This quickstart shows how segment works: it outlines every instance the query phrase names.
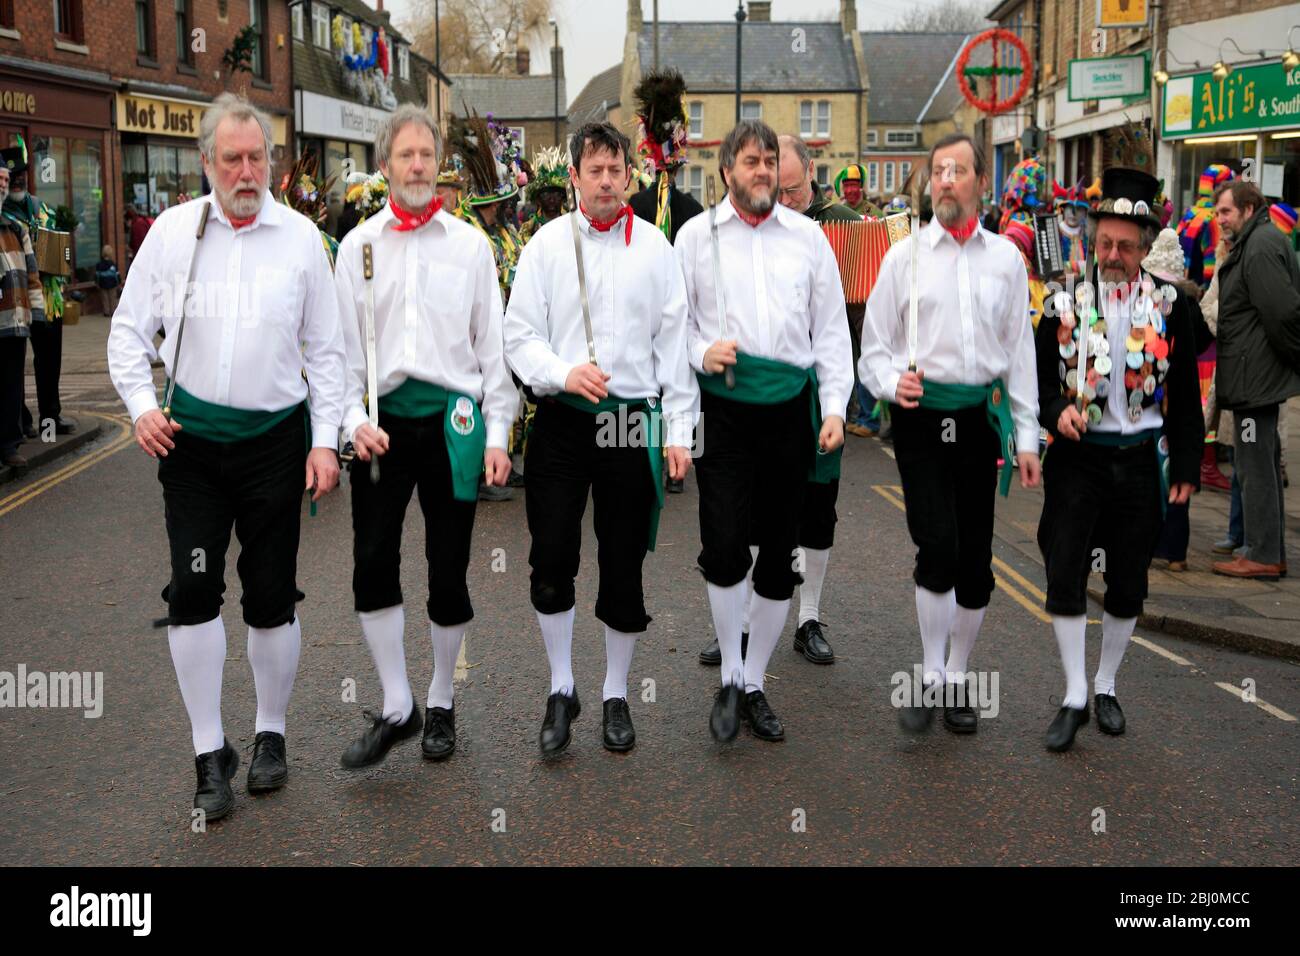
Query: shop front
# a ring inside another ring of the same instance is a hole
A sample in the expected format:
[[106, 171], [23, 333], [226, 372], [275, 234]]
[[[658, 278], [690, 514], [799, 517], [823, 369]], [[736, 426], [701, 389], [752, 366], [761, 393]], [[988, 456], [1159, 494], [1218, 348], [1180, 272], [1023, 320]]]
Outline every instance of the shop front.
[[113, 204], [104, 187], [112, 175], [112, 81], [108, 76], [86, 71], [50, 71], [37, 64], [19, 68], [10, 61], [0, 66], [0, 147], [16, 146], [20, 141], [27, 146], [29, 191], [56, 211], [56, 222], [72, 235], [72, 290], [93, 289], [93, 271], [104, 243], [115, 244], [112, 225], [116, 220]]
[[373, 144], [378, 128], [388, 118], [389, 111], [297, 88], [295, 118], [299, 153], [315, 152], [320, 158], [323, 177], [335, 177], [328, 203], [328, 214], [324, 226], [331, 235], [335, 235], [339, 215], [342, 211], [346, 174], [351, 171], [374, 172]]

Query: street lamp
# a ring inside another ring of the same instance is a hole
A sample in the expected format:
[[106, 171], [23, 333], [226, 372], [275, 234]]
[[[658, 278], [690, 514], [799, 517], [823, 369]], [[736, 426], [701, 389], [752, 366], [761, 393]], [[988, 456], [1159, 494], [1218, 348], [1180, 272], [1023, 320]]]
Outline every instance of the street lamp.
[[553, 145], [558, 148], [560, 144], [559, 113], [559, 74], [558, 70], [559, 60], [558, 54], [559, 46], [557, 19], [551, 18], [549, 22], [553, 29], [553, 45], [551, 57], [552, 61], [553, 86], [554, 96], [553, 135]]
[[736, 46], [736, 81], [735, 104], [735, 117], [736, 123], [740, 123], [741, 117], [742, 80], [741, 76], [742, 64], [742, 36], [741, 31], [742, 25], [746, 18], [746, 13], [744, 9], [742, 0], [738, 0], [737, 10], [735, 16], [737, 23]]

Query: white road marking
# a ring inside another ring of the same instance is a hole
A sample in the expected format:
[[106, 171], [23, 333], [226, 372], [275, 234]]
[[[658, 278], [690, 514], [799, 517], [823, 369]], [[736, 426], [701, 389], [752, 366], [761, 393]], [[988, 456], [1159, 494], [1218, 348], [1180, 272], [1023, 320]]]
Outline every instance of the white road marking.
[[[1298, 718], [1256, 697], [1254, 701], [1249, 701], [1269, 714], [1287, 722], [1296, 722]], [[1244, 692], [1241, 688], [1225, 682], [1216, 682], [1216, 685], [1244, 701]]]

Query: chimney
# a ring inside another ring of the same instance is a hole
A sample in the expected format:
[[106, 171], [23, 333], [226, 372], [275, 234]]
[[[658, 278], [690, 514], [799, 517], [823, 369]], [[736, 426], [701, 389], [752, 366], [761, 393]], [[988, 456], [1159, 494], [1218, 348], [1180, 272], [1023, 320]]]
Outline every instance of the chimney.
[[858, 24], [855, 0], [841, 0], [840, 9], [840, 21], [844, 35], [851, 35], [858, 32]]
[[553, 47], [551, 51], [551, 75], [563, 80], [565, 76], [564, 71], [564, 59], [562, 47]]
[[770, 0], [752, 0], [748, 5], [748, 20], [752, 23], [771, 21], [771, 4]]
[[523, 76], [529, 75], [530, 71], [530, 50], [525, 46], [518, 46], [516, 54], [516, 74]]
[[637, 34], [641, 31], [644, 19], [640, 0], [629, 0], [628, 4], [627, 27], [627, 32]]

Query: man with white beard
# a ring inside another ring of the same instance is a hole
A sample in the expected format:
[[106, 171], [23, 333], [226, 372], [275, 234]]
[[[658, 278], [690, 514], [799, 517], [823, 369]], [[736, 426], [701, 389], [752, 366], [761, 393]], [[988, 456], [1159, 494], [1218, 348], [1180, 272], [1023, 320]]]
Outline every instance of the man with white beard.
[[[327, 256], [314, 223], [274, 200], [267, 188], [273, 146], [269, 118], [245, 99], [229, 92], [218, 97], [202, 116], [198, 141], [204, 172], [215, 193], [165, 210], [149, 231], [129, 275], [108, 337], [110, 376], [133, 419], [137, 444], [158, 463], [171, 556], [171, 581], [163, 593], [171, 654], [191, 726], [198, 782], [193, 805], [213, 822], [235, 806], [230, 782], [239, 757], [222, 732], [221, 691], [227, 637], [222, 622], [225, 558], [232, 527], [240, 541], [239, 573], [248, 652], [257, 690], [256, 740], [248, 778], [250, 794], [280, 789], [288, 778], [284, 727], [301, 645], [296, 577], [302, 494], [307, 490], [315, 502], [338, 483], [337, 442], [343, 407], [345, 353]], [[149, 361], [160, 354], [169, 380], [160, 410]], [[166, 330], [161, 351], [152, 342], [160, 329]]]
[[914, 688], [913, 704], [900, 710], [901, 726], [914, 733], [929, 728], [942, 692], [945, 727], [955, 733], [975, 733], [977, 718], [966, 676], [967, 663], [994, 587], [991, 550], [998, 458], [1005, 461], [999, 490], [1004, 495], [1017, 468], [1023, 488], [1036, 487], [1039, 477], [1036, 370], [1026, 271], [1015, 244], [980, 227], [977, 212], [987, 178], [984, 156], [970, 136], [956, 132], [937, 140], [928, 158], [934, 217], [927, 227], [888, 250], [867, 304], [859, 369], [862, 384], [891, 403], [895, 448], [910, 535], [918, 550], [913, 578], [923, 651], [923, 687]]
[[[428, 591], [427, 612], [434, 665], [426, 702], [422, 752], [428, 760], [445, 760], [455, 749], [453, 671], [473, 611], [466, 581], [480, 477], [491, 487], [503, 487], [511, 471], [506, 449], [518, 399], [503, 357], [502, 308], [492, 250], [483, 234], [445, 210], [434, 190], [443, 142], [429, 111], [406, 103], [393, 112], [377, 131], [376, 156], [391, 190], [388, 204], [345, 236], [336, 259], [337, 297], [349, 362], [343, 430], [358, 452], [352, 467], [355, 607], [384, 692], [383, 708], [342, 756], [342, 765], [353, 770], [381, 762], [393, 745], [420, 730], [420, 711], [412, 696], [405, 665], [405, 619], [399, 571], [403, 519], [412, 494], [417, 488], [425, 525]], [[373, 349], [366, 327], [373, 320]]]

